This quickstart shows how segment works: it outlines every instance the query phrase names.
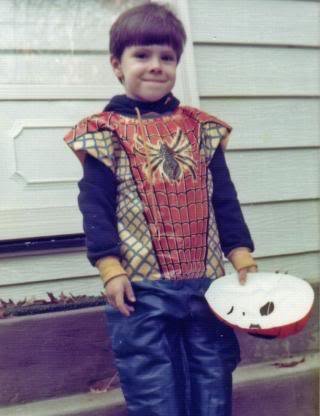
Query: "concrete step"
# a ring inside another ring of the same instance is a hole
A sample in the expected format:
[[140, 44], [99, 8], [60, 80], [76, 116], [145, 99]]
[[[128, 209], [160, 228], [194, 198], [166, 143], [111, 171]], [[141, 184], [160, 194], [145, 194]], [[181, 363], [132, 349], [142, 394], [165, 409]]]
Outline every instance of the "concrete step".
[[[255, 364], [239, 367], [234, 374], [234, 398], [233, 402], [234, 416], [292, 416], [319, 416], [319, 375], [320, 353], [312, 353], [305, 356], [295, 356], [290, 358], [259, 364]], [[86, 393], [0, 408], [0, 416], [125, 416], [126, 414], [123, 396], [119, 388], [106, 393], [97, 394]]]
[[[4, 406], [78, 394], [87, 392], [91, 384], [100, 379], [113, 377], [115, 370], [110, 345], [110, 340], [106, 332], [106, 320], [103, 306], [70, 311], [47, 313], [41, 315], [17, 317], [0, 320], [0, 406]], [[242, 354], [242, 366], [287, 357], [291, 355], [307, 354], [318, 349], [319, 345], [319, 327], [318, 306], [315, 305], [313, 314], [305, 329], [300, 333], [291, 338], [270, 340], [258, 339], [243, 333], [238, 333]]]

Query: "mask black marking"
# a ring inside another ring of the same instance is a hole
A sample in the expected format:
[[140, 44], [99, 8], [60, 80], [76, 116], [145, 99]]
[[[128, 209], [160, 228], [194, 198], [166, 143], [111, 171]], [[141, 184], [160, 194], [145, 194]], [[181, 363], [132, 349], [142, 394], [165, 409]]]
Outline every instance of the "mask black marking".
[[267, 302], [265, 305], [260, 308], [260, 312], [261, 316], [265, 316], [269, 315], [274, 311], [275, 307], [273, 302]]
[[234, 309], [233, 305], [230, 310], [227, 314], [228, 315], [232, 313]]

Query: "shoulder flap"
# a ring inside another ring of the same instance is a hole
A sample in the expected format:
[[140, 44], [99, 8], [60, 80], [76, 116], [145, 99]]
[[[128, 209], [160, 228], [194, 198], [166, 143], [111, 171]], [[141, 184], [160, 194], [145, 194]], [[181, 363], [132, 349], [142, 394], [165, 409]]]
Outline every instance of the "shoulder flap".
[[226, 149], [231, 131], [232, 131], [232, 127], [230, 125], [214, 116], [195, 108], [187, 106], [182, 107], [183, 112], [200, 123], [203, 127], [204, 133], [205, 138], [210, 137], [213, 139], [218, 140], [221, 144], [224, 150]]
[[84, 163], [85, 155], [87, 153], [103, 162], [107, 166], [113, 168], [113, 143], [114, 129], [112, 126], [112, 113], [103, 112], [98, 114], [95, 114], [82, 120], [73, 127], [64, 137], [65, 142], [77, 156], [82, 164]]

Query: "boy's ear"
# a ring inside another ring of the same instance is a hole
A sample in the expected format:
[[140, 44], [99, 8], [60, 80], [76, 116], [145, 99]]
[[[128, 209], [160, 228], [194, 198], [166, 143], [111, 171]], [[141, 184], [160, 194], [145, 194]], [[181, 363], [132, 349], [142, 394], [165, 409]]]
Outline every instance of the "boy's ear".
[[111, 56], [110, 59], [110, 61], [113, 71], [117, 78], [121, 81], [123, 77], [123, 73], [122, 71], [121, 64], [120, 60], [116, 57], [115, 56]]

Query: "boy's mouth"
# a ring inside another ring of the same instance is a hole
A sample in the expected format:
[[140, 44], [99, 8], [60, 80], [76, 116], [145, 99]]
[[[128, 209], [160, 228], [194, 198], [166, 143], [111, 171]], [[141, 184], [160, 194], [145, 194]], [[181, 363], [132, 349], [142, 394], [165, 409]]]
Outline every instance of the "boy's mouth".
[[158, 80], [152, 79], [148, 80], [150, 79], [146, 79], [142, 81], [147, 82], [160, 83], [164, 83], [167, 81], [163, 80]]

